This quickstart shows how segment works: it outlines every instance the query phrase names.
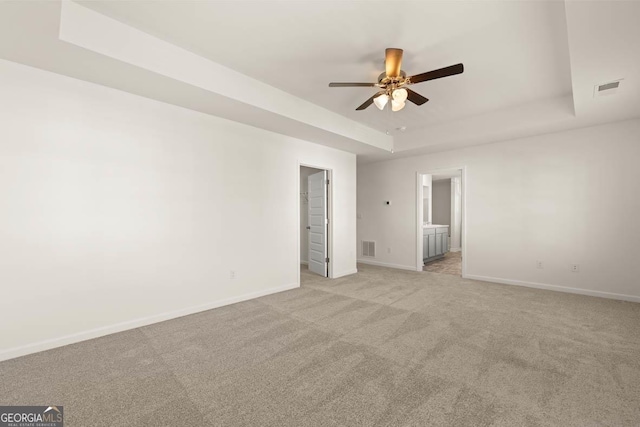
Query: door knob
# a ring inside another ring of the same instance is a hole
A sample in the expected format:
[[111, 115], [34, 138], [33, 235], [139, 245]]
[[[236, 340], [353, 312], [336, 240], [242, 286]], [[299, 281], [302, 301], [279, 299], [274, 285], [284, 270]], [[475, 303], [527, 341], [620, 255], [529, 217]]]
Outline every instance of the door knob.
[[311, 227], [310, 226], [306, 226], [306, 229], [309, 230], [310, 230]]

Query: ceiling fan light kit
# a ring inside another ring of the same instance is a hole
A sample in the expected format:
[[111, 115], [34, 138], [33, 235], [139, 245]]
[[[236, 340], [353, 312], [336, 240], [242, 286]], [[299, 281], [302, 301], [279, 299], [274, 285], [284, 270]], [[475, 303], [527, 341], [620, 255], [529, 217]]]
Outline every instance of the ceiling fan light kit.
[[407, 90], [403, 88], [399, 88], [394, 90], [393, 89], [392, 96], [395, 101], [404, 103], [406, 100], [408, 96], [408, 94]]
[[374, 103], [379, 110], [383, 110], [388, 102], [389, 100], [389, 96], [385, 93], [383, 93], [374, 98]]
[[405, 106], [405, 102], [397, 101], [394, 98], [391, 103], [391, 108], [393, 112], [396, 112], [402, 110]]
[[377, 87], [383, 90], [375, 94], [355, 110], [364, 110], [373, 103], [378, 109], [383, 110], [391, 99], [391, 109], [395, 112], [403, 109], [407, 100], [419, 106], [427, 102], [428, 99], [406, 87], [413, 84], [424, 82], [454, 75], [460, 74], [465, 70], [462, 63], [440, 69], [408, 77], [406, 77], [406, 73], [401, 69], [403, 50], [395, 48], [387, 48], [385, 56], [385, 72], [381, 73], [377, 83], [330, 83], [328, 87]]

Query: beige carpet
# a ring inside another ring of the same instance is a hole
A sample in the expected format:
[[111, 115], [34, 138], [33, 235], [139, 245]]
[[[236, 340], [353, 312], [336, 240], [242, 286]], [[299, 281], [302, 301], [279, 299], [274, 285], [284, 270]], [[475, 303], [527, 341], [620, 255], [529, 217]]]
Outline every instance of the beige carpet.
[[436, 273], [454, 275], [462, 277], [462, 259], [461, 252], [447, 252], [443, 258], [430, 262], [423, 266], [423, 271], [426, 271]]
[[463, 280], [451, 275], [402, 271], [362, 265], [358, 274], [332, 281], [303, 271], [303, 288], [1, 363], [0, 405], [63, 405], [68, 426], [496, 426], [640, 426], [640, 304]]

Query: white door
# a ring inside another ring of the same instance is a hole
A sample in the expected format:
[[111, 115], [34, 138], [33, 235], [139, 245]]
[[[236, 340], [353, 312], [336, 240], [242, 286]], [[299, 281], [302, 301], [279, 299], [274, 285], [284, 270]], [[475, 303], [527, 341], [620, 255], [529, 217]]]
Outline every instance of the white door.
[[323, 171], [309, 176], [308, 179], [308, 198], [309, 196], [308, 209], [309, 237], [308, 242], [309, 270], [322, 276], [327, 277], [328, 268], [327, 247], [327, 172]]

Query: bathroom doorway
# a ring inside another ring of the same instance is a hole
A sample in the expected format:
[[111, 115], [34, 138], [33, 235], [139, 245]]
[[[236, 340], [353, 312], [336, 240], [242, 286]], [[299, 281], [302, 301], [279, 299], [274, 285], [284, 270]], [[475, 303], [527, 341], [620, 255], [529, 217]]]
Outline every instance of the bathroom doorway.
[[417, 251], [416, 270], [464, 277], [465, 269], [465, 246], [464, 231], [465, 227], [464, 196], [465, 169], [461, 167], [448, 169], [436, 170], [417, 174]]

